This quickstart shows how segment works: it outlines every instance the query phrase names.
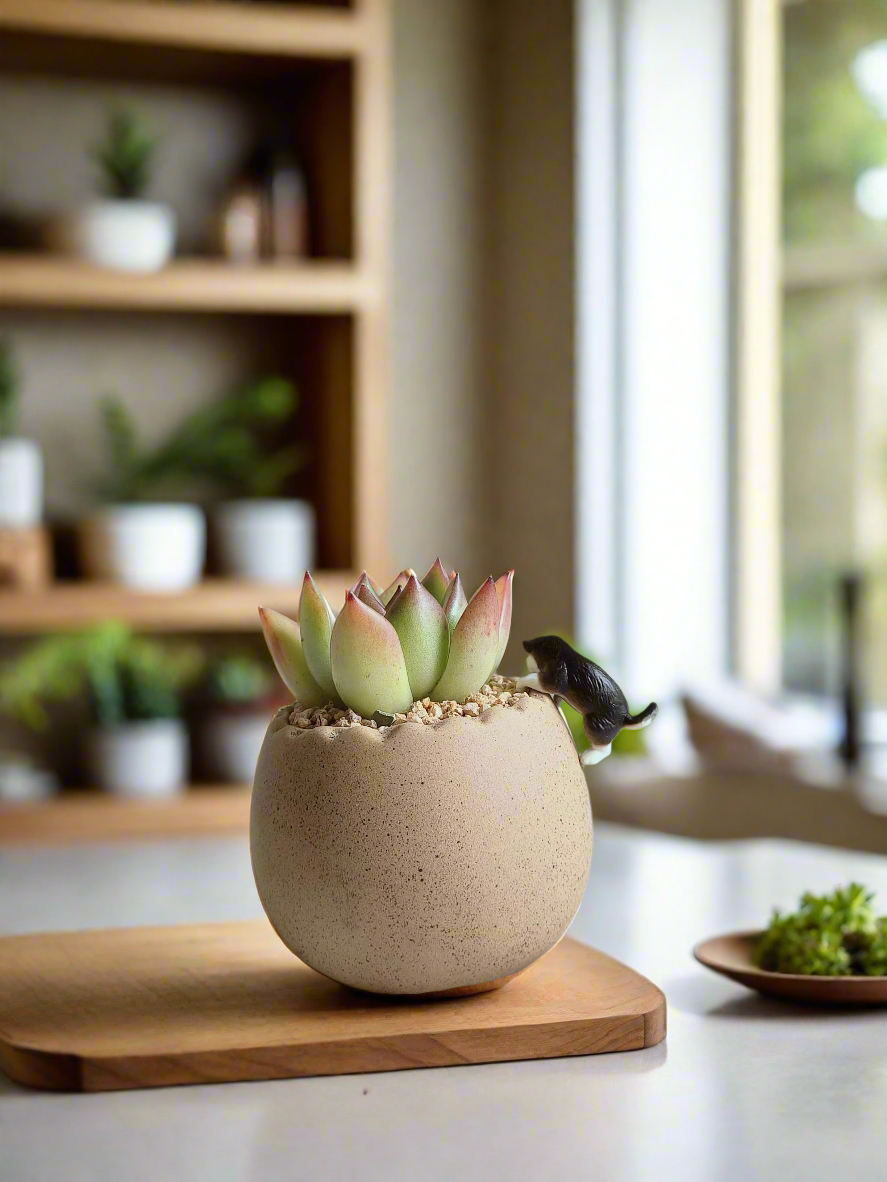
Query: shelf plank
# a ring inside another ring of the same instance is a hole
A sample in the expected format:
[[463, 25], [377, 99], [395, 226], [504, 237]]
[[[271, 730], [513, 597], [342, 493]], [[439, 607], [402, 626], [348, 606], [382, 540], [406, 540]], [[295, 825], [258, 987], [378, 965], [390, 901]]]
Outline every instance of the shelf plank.
[[204, 312], [303, 314], [346, 313], [358, 310], [366, 301], [371, 288], [359, 270], [349, 264], [316, 262], [240, 266], [220, 260], [179, 259], [157, 273], [137, 274], [104, 269], [67, 257], [8, 254], [0, 257], [0, 304], [8, 306]]
[[179, 796], [157, 801], [125, 800], [95, 791], [68, 792], [41, 802], [0, 805], [0, 846], [23, 844], [64, 844], [113, 840], [236, 835], [248, 832], [251, 788], [242, 784], [218, 787], [202, 786], [188, 789]]
[[[268, 606], [295, 616], [302, 586], [285, 587], [219, 579], [206, 581], [185, 591], [169, 594], [145, 593], [110, 584], [91, 582], [59, 582], [41, 590], [0, 590], [0, 633], [10, 635], [29, 634], [83, 627], [111, 619], [122, 620], [141, 630], [171, 632], [253, 631], [259, 628], [258, 606]], [[340, 606], [345, 588], [356, 581], [357, 575], [352, 572], [317, 572], [315, 578], [334, 607]]]
[[0, 0], [0, 31], [96, 41], [215, 52], [297, 58], [346, 58], [361, 53], [366, 41], [365, 23], [359, 10], [223, 3], [189, 4], [150, 2], [143, 0]]

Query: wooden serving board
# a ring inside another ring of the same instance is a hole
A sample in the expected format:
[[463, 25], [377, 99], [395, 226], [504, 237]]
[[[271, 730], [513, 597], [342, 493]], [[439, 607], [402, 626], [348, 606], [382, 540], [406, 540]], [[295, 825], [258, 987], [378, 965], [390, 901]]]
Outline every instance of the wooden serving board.
[[641, 1049], [665, 1038], [665, 998], [646, 978], [599, 952], [568, 938], [505, 988], [471, 997], [433, 1001], [399, 1000], [351, 991], [330, 981], [291, 956], [265, 920], [234, 923], [28, 935], [0, 939], [0, 1066], [13, 1080], [44, 1089], [88, 1091], [335, 1074], [578, 1055]]

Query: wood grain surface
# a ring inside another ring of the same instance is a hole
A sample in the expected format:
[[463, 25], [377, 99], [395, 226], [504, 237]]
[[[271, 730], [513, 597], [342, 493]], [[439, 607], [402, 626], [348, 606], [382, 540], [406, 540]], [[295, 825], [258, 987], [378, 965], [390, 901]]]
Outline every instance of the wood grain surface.
[[568, 939], [503, 989], [471, 997], [438, 1001], [399, 1000], [351, 991], [326, 979], [291, 956], [264, 920], [234, 923], [17, 936], [0, 939], [0, 1067], [14, 1080], [43, 1089], [90, 1091], [335, 1074], [580, 1055], [641, 1049], [665, 1038], [665, 998], [646, 978], [598, 951]]
[[127, 800], [98, 791], [66, 792], [46, 800], [30, 803], [0, 805], [0, 847], [22, 844], [52, 845], [85, 842], [186, 837], [244, 835], [248, 832], [251, 786], [227, 785], [218, 787], [201, 786], [188, 789], [180, 795], [162, 800]]

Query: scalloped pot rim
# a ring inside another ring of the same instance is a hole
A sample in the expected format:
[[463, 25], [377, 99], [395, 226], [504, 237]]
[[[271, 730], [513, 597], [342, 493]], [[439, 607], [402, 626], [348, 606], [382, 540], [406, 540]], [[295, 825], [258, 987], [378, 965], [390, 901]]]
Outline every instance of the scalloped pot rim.
[[[302, 739], [313, 735], [325, 742], [336, 741], [387, 743], [393, 741], [398, 733], [405, 730], [409, 733], [424, 732], [439, 733], [441, 729], [456, 724], [495, 726], [512, 711], [523, 713], [532, 708], [530, 704], [533, 699], [549, 705], [556, 711], [568, 734], [569, 728], [549, 695], [528, 688], [526, 697], [509, 704], [492, 706], [482, 710], [478, 715], [457, 715], [426, 722], [405, 721], [378, 728], [357, 724], [344, 727], [325, 725], [302, 728], [290, 723], [288, 719], [296, 707], [295, 702], [280, 708], [270, 720], [269, 734], [288, 729], [294, 738]], [[360, 739], [344, 738], [359, 734]]]

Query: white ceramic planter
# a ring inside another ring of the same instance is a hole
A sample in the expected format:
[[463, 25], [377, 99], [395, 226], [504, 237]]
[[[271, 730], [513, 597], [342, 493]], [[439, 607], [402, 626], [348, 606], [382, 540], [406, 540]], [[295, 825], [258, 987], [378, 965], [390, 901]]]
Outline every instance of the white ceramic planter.
[[225, 575], [241, 579], [291, 585], [301, 580], [305, 572], [314, 565], [315, 541], [315, 519], [313, 509], [307, 502], [293, 499], [259, 499], [224, 502], [213, 513], [220, 568]]
[[242, 712], [220, 710], [206, 716], [200, 727], [201, 750], [207, 773], [215, 780], [225, 783], [252, 783], [258, 757], [268, 725], [270, 711]]
[[0, 527], [31, 527], [41, 523], [43, 508], [43, 464], [42, 453], [38, 445], [32, 440], [19, 438], [2, 438], [0, 442]]
[[204, 567], [206, 542], [205, 515], [197, 505], [184, 504], [140, 504], [109, 506], [80, 525], [81, 562], [89, 577], [118, 583], [134, 589], [159, 592], [173, 592], [185, 589], [199, 581]]
[[176, 233], [176, 218], [173, 209], [165, 204], [138, 200], [100, 200], [92, 203], [71, 217], [65, 228], [64, 236], [70, 249], [79, 256], [99, 266], [134, 272], [151, 272], [161, 268], [168, 263], [174, 252]]
[[113, 728], [94, 730], [89, 737], [89, 754], [92, 773], [99, 788], [117, 795], [132, 798], [158, 798], [176, 795], [188, 780], [188, 736], [183, 721], [176, 719], [131, 722]]

